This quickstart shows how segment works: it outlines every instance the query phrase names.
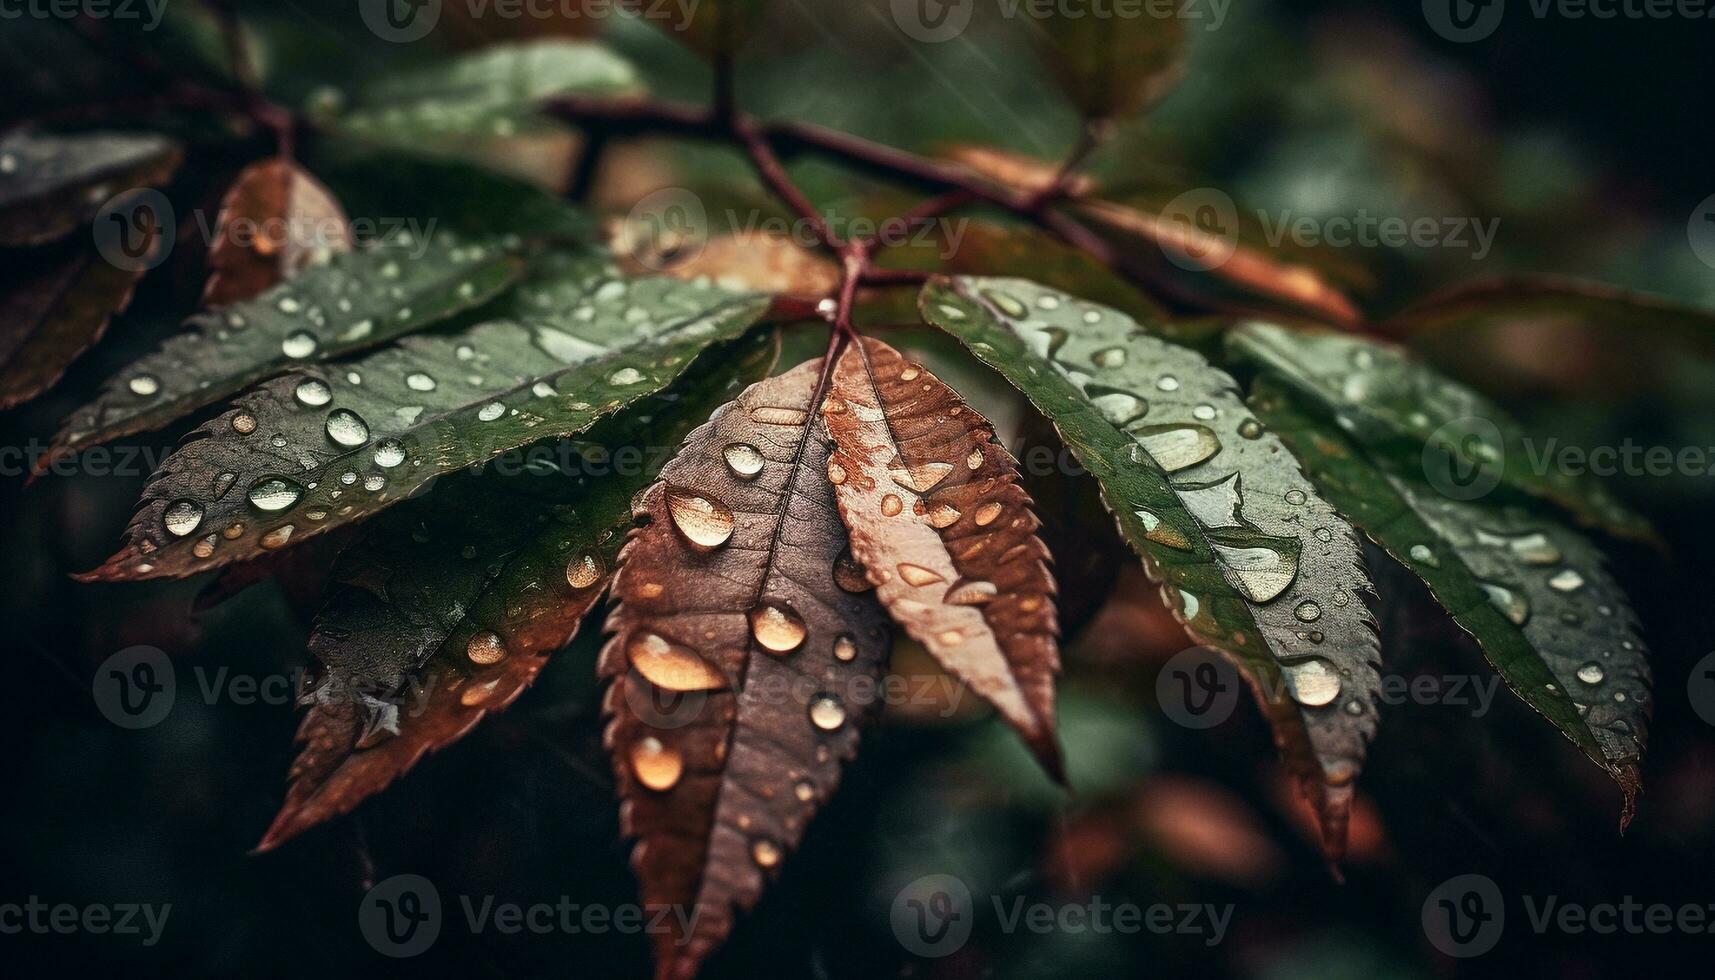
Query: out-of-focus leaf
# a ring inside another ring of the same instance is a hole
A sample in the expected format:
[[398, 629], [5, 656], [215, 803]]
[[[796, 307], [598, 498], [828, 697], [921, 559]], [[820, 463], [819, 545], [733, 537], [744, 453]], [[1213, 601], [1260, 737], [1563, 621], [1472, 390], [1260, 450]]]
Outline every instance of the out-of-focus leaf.
[[623, 406], [669, 385], [706, 345], [739, 335], [766, 311], [767, 298], [663, 279], [626, 280], [613, 275], [606, 253], [592, 251], [565, 272], [577, 297], [558, 323], [494, 320], [450, 336], [415, 336], [356, 361], [301, 371], [263, 384], [237, 400], [236, 407], [198, 429], [162, 465], [145, 492], [125, 547], [85, 578], [107, 580], [179, 577], [246, 559], [371, 516], [438, 477], [543, 438], [574, 435]]
[[421, 234], [450, 229], [465, 235], [513, 235], [559, 241], [586, 242], [595, 234], [596, 222], [583, 210], [530, 183], [468, 163], [440, 157], [424, 157], [396, 151], [362, 153], [336, 164], [325, 175], [355, 222], [368, 222], [382, 231], [404, 224]]
[[1154, 105], [1172, 90], [1184, 73], [1188, 52], [1184, 18], [1175, 10], [1152, 5], [1135, 6], [1123, 11], [1109, 4], [1103, 17], [1093, 8], [1062, 9], [1038, 22], [1037, 40], [1063, 92], [1088, 119], [1105, 119], [1134, 115]]
[[1460, 484], [1461, 492], [1473, 497], [1498, 484], [1553, 502], [1571, 512], [1581, 522], [1633, 540], [1653, 540], [1654, 534], [1646, 521], [1622, 505], [1597, 482], [1555, 466], [1538, 466], [1533, 462], [1541, 452], [1510, 417], [1478, 393], [1409, 358], [1402, 350], [1346, 334], [1298, 332], [1254, 321], [1240, 326], [1229, 336], [1230, 348], [1333, 414], [1364, 449], [1402, 465], [1415, 465], [1425, 477]]
[[1522, 276], [1476, 280], [1439, 293], [1389, 318], [1381, 328], [1405, 339], [1432, 332], [1492, 328], [1523, 320], [1557, 325], [1586, 324], [1612, 329], [1631, 337], [1646, 335], [1677, 339], [1708, 350], [1715, 349], [1715, 311], [1688, 306], [1642, 292], [1631, 291], [1601, 283], [1546, 276]]
[[640, 275], [659, 273], [689, 280], [706, 279], [731, 289], [745, 289], [813, 301], [836, 293], [840, 283], [840, 270], [831, 262], [783, 236], [765, 233], [737, 233], [679, 245], [666, 244], [631, 223], [615, 223], [608, 239], [627, 272]]
[[1321, 817], [1324, 849], [1334, 859], [1342, 852], [1354, 782], [1377, 723], [1379, 643], [1363, 596], [1371, 588], [1353, 530], [1313, 489], [1286, 448], [1249, 413], [1232, 379], [1195, 353], [1149, 337], [1125, 314], [1017, 279], [932, 280], [921, 296], [924, 317], [957, 337], [1033, 401], [1099, 483], [1119, 526], [1192, 635], [1229, 655], [1249, 679], [1288, 763]]
[[[1060, 167], [1052, 162], [979, 144], [954, 144], [940, 148], [938, 155], [958, 163], [986, 179], [1014, 189], [1041, 192], [1053, 187], [1061, 177]], [[1088, 175], [1073, 173], [1066, 176], [1065, 192], [1077, 198], [1097, 192], [1097, 182]]]
[[357, 138], [423, 152], [449, 149], [476, 137], [504, 137], [556, 127], [536, 110], [544, 100], [567, 94], [614, 95], [638, 91], [639, 83], [632, 65], [600, 44], [579, 41], [545, 40], [511, 45], [501, 45], [460, 56], [433, 67], [406, 72], [382, 80], [366, 90], [358, 104], [332, 122], [339, 130]]
[[68, 416], [40, 467], [94, 444], [162, 426], [253, 383], [295, 366], [327, 360], [410, 333], [480, 304], [513, 283], [524, 269], [517, 241], [487, 239], [467, 241], [449, 233], [424, 240], [402, 232], [376, 246], [341, 255], [247, 301], [191, 317], [185, 331], [167, 340], [161, 348], [121, 370], [92, 402]]
[[[389, 784], [426, 754], [463, 737], [485, 714], [505, 707], [532, 682], [551, 654], [567, 644], [607, 585], [632, 519], [631, 496], [652, 482], [666, 451], [719, 405], [768, 372], [777, 351], [775, 337], [766, 333], [706, 352], [682, 383], [603, 422], [578, 443], [567, 473], [554, 464], [516, 474], [454, 477], [419, 502], [394, 510], [367, 526], [334, 571], [337, 586], [309, 641], [324, 670], [308, 693], [309, 709], [297, 736], [305, 749], [291, 769], [291, 790], [259, 848], [269, 850], [319, 822], [344, 813]], [[637, 466], [614, 462], [637, 449]]]
[[990, 703], [1018, 731], [1049, 773], [1063, 782], [1063, 767], [1054, 732], [1054, 677], [1060, 665], [1054, 599], [1056, 587], [1031, 500], [1020, 485], [1015, 460], [995, 441], [993, 427], [943, 382], [881, 341], [865, 338], [852, 343], [838, 361], [822, 411], [835, 448], [828, 472], [855, 555], [891, 616], [949, 672]]
[[1606, 571], [1601, 553], [1578, 533], [1549, 518], [1489, 502], [1447, 498], [1419, 480], [1382, 469], [1340, 432], [1329, 415], [1315, 413], [1285, 386], [1265, 376], [1255, 387], [1249, 403], [1304, 463], [1306, 473], [1335, 506], [1396, 559], [1417, 574], [1457, 623], [1474, 637], [1509, 687], [1615, 778], [1625, 794], [1622, 827], [1633, 815], [1650, 710], [1650, 670], [1634, 614], [1623, 592]]
[[0, 137], [0, 246], [36, 245], [62, 238], [84, 225], [110, 198], [123, 191], [163, 184], [174, 174], [182, 157], [178, 145], [164, 137], [148, 134], [93, 133], [74, 135], [55, 135], [16, 130]]
[[272, 158], [249, 166], [239, 174], [223, 200], [208, 257], [210, 272], [202, 298], [203, 306], [217, 308], [251, 298], [282, 281], [351, 247], [350, 229], [342, 207], [318, 181], [288, 158]]
[[886, 619], [858, 568], [843, 554], [849, 545], [826, 473], [829, 455], [827, 429], [816, 407], [822, 363], [818, 358], [750, 388], [688, 437], [683, 448], [636, 504], [642, 524], [625, 546], [614, 586], [616, 605], [599, 671], [610, 683], [603, 703], [610, 720], [605, 736], [618, 778], [624, 831], [639, 839], [632, 856], [645, 905], [678, 911], [654, 937], [658, 977], [687, 980], [730, 932], [736, 911], [752, 907], [839, 778], [841, 763], [856, 752], [859, 722], [873, 711], [889, 645]]
[[764, 16], [773, 0], [700, 0], [681, 6], [665, 5], [656, 0], [621, 0], [627, 7], [654, 26], [705, 58], [715, 60], [732, 57], [751, 39], [758, 36]]
[[0, 409], [9, 408], [37, 396], [57, 382], [71, 362], [100, 340], [112, 316], [124, 310], [143, 271], [120, 268], [106, 261], [89, 242], [71, 242], [17, 256], [0, 276], [0, 369]]

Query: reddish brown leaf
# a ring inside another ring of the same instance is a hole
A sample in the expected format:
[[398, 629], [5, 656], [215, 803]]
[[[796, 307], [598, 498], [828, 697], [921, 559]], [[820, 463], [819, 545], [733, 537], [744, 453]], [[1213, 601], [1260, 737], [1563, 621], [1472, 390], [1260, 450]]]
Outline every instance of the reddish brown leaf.
[[0, 409], [11, 408], [44, 392], [61, 378], [69, 365], [102, 337], [112, 316], [126, 308], [143, 270], [122, 269], [104, 260], [90, 244], [67, 243], [20, 257], [10, 265], [0, 298]]
[[644, 526], [631, 533], [613, 588], [618, 601], [599, 672], [610, 681], [603, 707], [611, 719], [605, 734], [619, 780], [622, 827], [639, 840], [632, 857], [646, 906], [673, 906], [690, 919], [688, 933], [677, 923], [655, 937], [658, 977], [688, 980], [731, 930], [736, 910], [749, 908], [839, 779], [840, 762], [856, 753], [858, 720], [872, 713], [888, 647], [885, 617], [845, 553], [847, 541], [826, 476], [828, 433], [815, 405], [822, 365], [818, 359], [751, 387], [694, 433], [634, 507]]
[[738, 233], [673, 245], [653, 239], [635, 225], [619, 224], [610, 229], [609, 242], [619, 256], [622, 272], [639, 276], [665, 274], [688, 280], [704, 277], [730, 289], [756, 291], [814, 301], [837, 292], [840, 281], [839, 268], [782, 235], [763, 233]]
[[273, 158], [254, 163], [239, 174], [223, 200], [208, 258], [210, 273], [202, 299], [205, 307], [220, 307], [251, 298], [332, 253], [350, 250], [350, 231], [345, 212], [327, 189], [289, 159]]
[[1059, 665], [1054, 579], [1046, 564], [1049, 554], [1035, 533], [1039, 523], [1011, 456], [995, 440], [992, 426], [949, 387], [881, 341], [863, 338], [850, 345], [838, 362], [822, 412], [836, 448], [827, 469], [854, 552], [891, 616], [947, 669], [993, 705], [1025, 739], [1049, 773], [1064, 778], [1054, 734], [1054, 677]]

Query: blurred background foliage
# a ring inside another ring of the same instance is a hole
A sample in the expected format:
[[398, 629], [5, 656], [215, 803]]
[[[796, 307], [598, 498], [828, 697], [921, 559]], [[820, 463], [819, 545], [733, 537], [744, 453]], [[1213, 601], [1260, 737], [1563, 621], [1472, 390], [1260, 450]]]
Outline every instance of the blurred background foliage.
[[[1450, 961], [1427, 945], [1418, 922], [1425, 894], [1452, 874], [1487, 873], [1506, 893], [1589, 902], [1714, 903], [1715, 732], [1689, 709], [1686, 678], [1715, 635], [1701, 600], [1715, 543], [1709, 475], [1619, 478], [1616, 490], [1663, 529], [1668, 554], [1614, 544], [1611, 554], [1655, 652], [1656, 707], [1641, 815], [1624, 838], [1614, 831], [1619, 797], [1607, 779], [1503, 690], [1485, 718], [1456, 705], [1391, 705], [1363, 776], [1345, 885], [1333, 882], [1254, 710], [1203, 733], [1174, 727], [1154, 701], [1156, 671], [1187, 644], [1133, 564], [1091, 526], [1087, 487], [1055, 478], [1037, 482], [1061, 564], [1070, 621], [1061, 731], [1076, 793], [1057, 794], [1006, 731], [980, 712], [917, 704], [874, 730], [797, 856], [708, 970], [712, 976], [1226, 976], [1276, 979], [1517, 975], [1579, 978], [1701, 968], [1707, 937], [1532, 936], [1516, 904], [1501, 946], [1476, 961]], [[102, 969], [144, 976], [363, 976], [388, 967], [355, 928], [365, 883], [409, 871], [438, 883], [450, 920], [434, 950], [404, 967], [417, 976], [639, 976], [649, 969], [644, 939], [624, 935], [473, 936], [456, 921], [455, 895], [600, 905], [635, 901], [598, 725], [594, 621], [519, 703], [346, 819], [261, 859], [246, 856], [281, 800], [296, 716], [290, 704], [203, 703], [194, 673], [269, 676], [301, 667], [310, 602], [282, 582], [265, 582], [198, 616], [190, 611], [201, 582], [79, 587], [65, 578], [107, 554], [144, 480], [86, 472], [33, 485], [6, 478], [0, 588], [19, 736], [6, 758], [4, 900], [172, 902], [166, 938], [150, 950], [118, 937], [0, 937], [19, 975]], [[1492, 39], [1458, 46], [1435, 37], [1414, 0], [1374, 3], [1244, 1], [1215, 32], [1195, 29], [1187, 78], [1148, 118], [1128, 121], [1090, 165], [1107, 186], [1139, 195], [1212, 185], [1271, 215], [1499, 218], [1495, 252], [1476, 262], [1465, 249], [1346, 248], [1320, 254], [1376, 320], [1479, 274], [1579, 275], [1715, 307], [1715, 273], [1687, 247], [1686, 221], [1712, 184], [1706, 98], [1715, 69], [1704, 24], [1508, 19]], [[1047, 80], [1024, 25], [985, 3], [960, 41], [920, 45], [895, 28], [886, 1], [788, 2], [744, 50], [738, 96], [756, 114], [802, 118], [918, 150], [978, 142], [1053, 160], [1073, 143], [1078, 120]], [[1715, 382], [1708, 334], [1554, 311], [1429, 331], [1412, 341], [1426, 355], [1569, 445], [1715, 446]], [[966, 948], [944, 961], [915, 960], [892, 939], [887, 912], [900, 885], [929, 872], [960, 875], [976, 896], [1066, 901], [1234, 903], [1232, 931], [1213, 949], [1194, 936], [1002, 933], [986, 912]], [[339, 107], [375, 75], [544, 25], [453, 16], [424, 44], [379, 43], [343, 2], [244, 6], [272, 96], [291, 106]], [[201, 254], [181, 247], [94, 351], [47, 397], [0, 420], [0, 444], [38, 442], [107, 375], [168, 335], [201, 289]], [[85, 103], [139, 85], [60, 24], [13, 20], [0, 33], [0, 82], [21, 117]], [[616, 214], [653, 188], [680, 185], [768, 208], [730, 151], [651, 140], [615, 146], [594, 187], [595, 204]], [[1489, 676], [1475, 648], [1436, 611], [1413, 578], [1377, 561], [1388, 673]], [[164, 724], [136, 733], [105, 724], [89, 697], [96, 664], [140, 642], [166, 649], [180, 665], [179, 703]], [[709, 73], [698, 58], [639, 23], [600, 25], [659, 95], [702, 99]], [[1021, 441], [1045, 438], [1012, 393], [923, 330], [894, 333]], [[267, 145], [187, 118], [184, 133], [207, 149], [173, 186], [182, 212], [213, 208], [231, 173]], [[161, 31], [115, 38], [183, 71], [224, 73], [218, 38], [194, 4], [173, 4]], [[462, 152], [563, 188], [580, 142], [570, 132], [465, 146]], [[908, 196], [809, 162], [793, 170], [820, 205], [843, 217], [892, 213]], [[305, 162], [332, 171], [338, 142], [311, 141]], [[921, 651], [900, 650], [897, 671], [929, 674]], [[161, 452], [184, 427], [125, 445]]]

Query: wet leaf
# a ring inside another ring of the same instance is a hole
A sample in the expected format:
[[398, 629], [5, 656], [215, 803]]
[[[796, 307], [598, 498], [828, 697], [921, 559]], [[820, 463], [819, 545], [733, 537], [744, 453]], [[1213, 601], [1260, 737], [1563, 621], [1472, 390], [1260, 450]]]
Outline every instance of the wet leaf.
[[731, 930], [735, 913], [752, 906], [838, 781], [841, 762], [856, 753], [858, 723], [874, 711], [888, 647], [885, 615], [853, 571], [826, 469], [829, 455], [825, 424], [815, 408], [822, 365], [817, 359], [750, 388], [694, 432], [635, 507], [642, 522], [623, 550], [600, 672], [610, 683], [603, 704], [611, 719], [605, 736], [619, 779], [622, 827], [638, 841], [632, 857], [646, 906], [670, 906], [679, 913], [655, 939], [658, 977], [688, 980]]
[[1558, 504], [1583, 523], [1635, 540], [1653, 540], [1653, 530], [1594, 480], [1554, 466], [1537, 466], [1532, 461], [1545, 450], [1535, 444], [1505, 412], [1476, 392], [1411, 359], [1400, 349], [1344, 334], [1297, 332], [1255, 321], [1241, 326], [1230, 335], [1231, 349], [1335, 415], [1341, 426], [1366, 450], [1416, 469], [1426, 477], [1457, 487], [1460, 494], [1476, 498], [1498, 484]]
[[931, 281], [921, 296], [925, 319], [953, 334], [1030, 398], [1054, 423], [1081, 463], [1096, 477], [1120, 528], [1192, 636], [1225, 652], [1247, 676], [1290, 765], [1321, 817], [1324, 847], [1332, 859], [1342, 851], [1355, 779], [1377, 723], [1378, 639], [1362, 595], [1371, 588], [1352, 529], [1315, 492], [1279, 441], [1251, 416], [1231, 379], [1194, 352], [1154, 340], [1124, 314], [1018, 279], [957, 278]]
[[277, 157], [252, 164], [239, 174], [220, 206], [216, 235], [207, 259], [210, 271], [202, 300], [204, 307], [219, 308], [253, 297], [313, 265], [324, 263], [335, 253], [350, 251], [351, 237], [346, 215], [327, 189], [291, 160]]
[[393, 75], [366, 89], [357, 105], [332, 122], [339, 131], [367, 141], [399, 146], [417, 152], [453, 149], [473, 137], [503, 137], [557, 127], [537, 111], [543, 101], [562, 94], [617, 95], [639, 91], [640, 85], [632, 65], [598, 43], [554, 39], [493, 46], [422, 69]]
[[622, 260], [622, 266], [628, 273], [642, 275], [661, 273], [688, 280], [706, 279], [730, 289], [744, 289], [814, 301], [836, 293], [840, 283], [839, 267], [783, 236], [764, 233], [737, 233], [689, 243], [688, 247], [663, 249], [653, 236], [631, 224], [618, 224], [610, 234], [610, 243]]
[[[461, 738], [488, 713], [503, 708], [533, 681], [550, 656], [571, 640], [584, 616], [605, 591], [632, 520], [631, 496], [651, 483], [667, 451], [716, 406], [768, 372], [778, 348], [772, 333], [710, 350], [671, 393], [654, 395], [595, 427], [560, 463], [513, 473], [454, 477], [422, 500], [396, 509], [368, 525], [334, 570], [337, 586], [319, 617], [309, 644], [323, 670], [305, 698], [311, 703], [297, 735], [305, 751], [293, 765], [287, 800], [258, 848], [271, 849], [317, 823], [349, 811], [398, 777], [426, 754]], [[640, 452], [637, 466], [616, 462], [633, 449]]]
[[1105, 17], [1083, 8], [1063, 9], [1039, 21], [1040, 29], [1035, 32], [1040, 48], [1063, 92], [1088, 119], [1103, 119], [1134, 115], [1151, 107], [1170, 92], [1184, 74], [1188, 50], [1184, 19], [1174, 10], [1146, 4], [1122, 14], [1110, 6]]
[[100, 340], [112, 316], [124, 310], [143, 271], [123, 269], [106, 262], [89, 242], [75, 241], [20, 255], [6, 269], [0, 289], [0, 409], [9, 408], [40, 395], [61, 378], [69, 364]]
[[297, 366], [327, 360], [393, 339], [475, 307], [513, 283], [524, 268], [517, 244], [491, 239], [466, 240], [446, 233], [424, 241], [403, 231], [382, 244], [336, 257], [247, 301], [190, 317], [186, 330], [168, 340], [157, 350], [120, 371], [91, 403], [75, 411], [65, 422], [39, 468], [91, 445], [159, 427], [256, 382]]
[[97, 580], [179, 577], [245, 559], [368, 517], [411, 494], [433, 479], [542, 438], [574, 435], [617, 409], [670, 384], [705, 346], [738, 336], [764, 312], [766, 298], [663, 279], [626, 280], [613, 275], [606, 254], [591, 250], [566, 275], [567, 302], [559, 322], [497, 320], [448, 336], [414, 336], [356, 361], [312, 368], [265, 383], [236, 400], [236, 407], [198, 429], [163, 464], [148, 486], [124, 548], [87, 577]]
[[148, 134], [93, 133], [74, 135], [42, 134], [19, 130], [0, 136], [0, 246], [36, 245], [62, 238], [84, 225], [114, 195], [137, 188], [157, 186], [170, 179], [182, 157], [177, 145], [164, 137]]
[[1054, 581], [1032, 502], [1020, 485], [1016, 462], [995, 439], [992, 426], [944, 383], [879, 340], [865, 339], [850, 345], [838, 361], [822, 413], [836, 447], [828, 471], [855, 556], [893, 618], [948, 671], [989, 702], [1019, 732], [1049, 772], [1063, 782], [1063, 766], [1054, 733], [1054, 679], [1059, 663]]
[[1436, 599], [1477, 642], [1509, 687], [1615, 778], [1625, 794], [1622, 828], [1633, 815], [1649, 716], [1651, 674], [1635, 616], [1623, 592], [1607, 572], [1602, 554], [1586, 538], [1555, 520], [1491, 502], [1447, 498], [1416, 476], [1381, 467], [1334, 425], [1330, 415], [1316, 412], [1278, 381], [1260, 379], [1249, 403], [1304, 463], [1306, 473], [1335, 506], [1427, 585]]

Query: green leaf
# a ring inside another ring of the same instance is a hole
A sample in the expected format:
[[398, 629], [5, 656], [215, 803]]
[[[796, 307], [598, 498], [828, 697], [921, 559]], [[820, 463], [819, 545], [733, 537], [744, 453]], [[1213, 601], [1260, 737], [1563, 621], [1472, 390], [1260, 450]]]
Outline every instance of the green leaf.
[[707, 351], [678, 384], [601, 423], [563, 455], [546, 453], [519, 473], [454, 476], [425, 498], [389, 512], [370, 524], [338, 561], [329, 602], [318, 617], [309, 645], [325, 669], [311, 689], [287, 801], [260, 846], [266, 850], [377, 793], [424, 755], [462, 737], [486, 714], [504, 707], [532, 682], [551, 655], [571, 640], [584, 616], [604, 593], [632, 520], [631, 497], [649, 485], [674, 446], [717, 407], [769, 372], [779, 348], [773, 332], [758, 332], [752, 337]]
[[1487, 501], [1449, 499], [1414, 477], [1385, 470], [1286, 387], [1265, 377], [1254, 388], [1249, 404], [1303, 462], [1307, 473], [1332, 504], [1426, 583], [1434, 597], [1477, 642], [1508, 686], [1614, 777], [1626, 795], [1622, 825], [1634, 812], [1650, 705], [1650, 669], [1631, 606], [1606, 569], [1600, 552], [1581, 535], [1554, 520]]
[[588, 213], [537, 186], [473, 164], [440, 157], [417, 156], [393, 150], [351, 153], [349, 146], [324, 176], [352, 218], [386, 229], [406, 218], [422, 231], [451, 230], [466, 235], [513, 235], [559, 241], [591, 241], [599, 229]]
[[90, 445], [159, 427], [258, 381], [302, 364], [332, 359], [410, 333], [483, 303], [513, 283], [522, 272], [521, 242], [497, 239], [465, 240], [448, 233], [424, 240], [403, 231], [379, 245], [334, 257], [247, 301], [189, 318], [187, 329], [118, 373], [92, 402], [73, 413], [64, 423], [41, 467]]
[[1637, 540], [1653, 540], [1654, 534], [1646, 521], [1622, 505], [1598, 483], [1556, 467], [1535, 465], [1544, 454], [1506, 413], [1478, 393], [1411, 359], [1400, 349], [1344, 334], [1295, 332], [1264, 322], [1242, 324], [1229, 337], [1230, 349], [1333, 414], [1341, 425], [1364, 450], [1401, 466], [1414, 465], [1446, 494], [1472, 499], [1499, 485], [1553, 502], [1571, 512], [1581, 523]]
[[558, 127], [536, 110], [544, 100], [567, 94], [616, 95], [636, 92], [641, 88], [632, 65], [600, 44], [562, 40], [546, 40], [519, 44], [494, 46], [426, 68], [405, 72], [384, 79], [366, 90], [357, 106], [331, 122], [337, 130], [359, 138], [418, 151], [452, 149], [473, 137], [503, 137]]
[[1184, 73], [1187, 51], [1184, 19], [1171, 10], [1148, 5], [1122, 12], [1109, 5], [1106, 16], [1100, 16], [1092, 9], [1063, 10], [1041, 20], [1037, 35], [1043, 54], [1065, 94], [1088, 119], [1105, 119], [1136, 114], [1154, 105], [1170, 92]]
[[74, 241], [28, 253], [15, 259], [4, 272], [4, 283], [0, 285], [0, 409], [13, 407], [40, 394], [54, 384], [73, 361], [101, 338], [111, 317], [126, 308], [142, 270], [122, 269], [105, 261], [91, 243]]
[[591, 250], [566, 276], [575, 296], [558, 321], [492, 320], [451, 336], [416, 336], [347, 364], [313, 368], [263, 384], [237, 400], [236, 407], [194, 432], [153, 477], [129, 530], [129, 543], [87, 579], [118, 580], [183, 576], [252, 557], [371, 515], [411, 494], [434, 478], [541, 439], [576, 434], [622, 406], [666, 387], [706, 345], [737, 336], [766, 312], [767, 298], [668, 279], [625, 280], [614, 275], [606, 254]]
[[57, 135], [15, 131], [0, 137], [0, 247], [35, 245], [65, 237], [87, 222], [112, 196], [130, 189], [160, 185], [171, 177], [182, 158], [177, 144], [163, 137], [149, 134], [92, 133], [79, 135]]
[[1377, 722], [1379, 642], [1362, 594], [1370, 589], [1357, 540], [1346, 522], [1318, 495], [1280, 442], [1251, 416], [1232, 379], [1194, 352], [1153, 339], [1126, 315], [1019, 279], [958, 278], [931, 281], [920, 300], [925, 318], [958, 338], [1026, 395], [1056, 426], [1083, 466], [1095, 476], [1122, 534], [1140, 555], [1191, 635], [1227, 653], [1247, 675], [1286, 755], [1321, 817], [1325, 848], [1332, 858], [1342, 851], [1354, 780]]

